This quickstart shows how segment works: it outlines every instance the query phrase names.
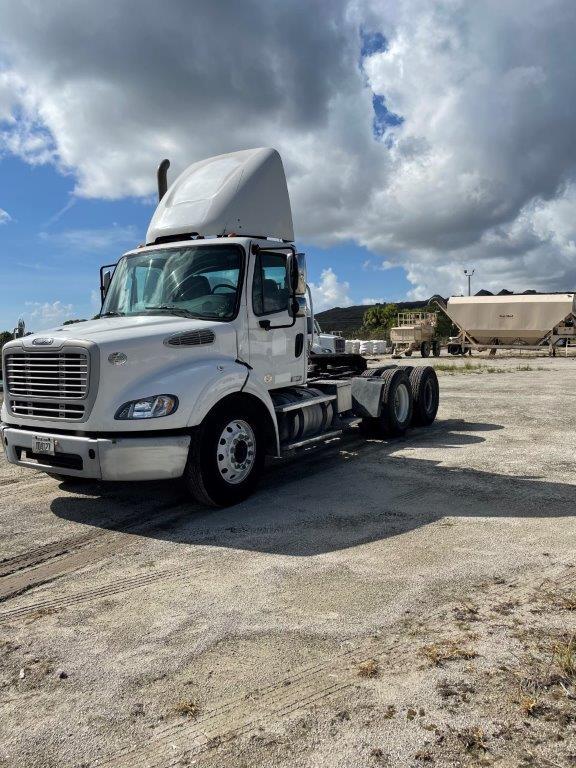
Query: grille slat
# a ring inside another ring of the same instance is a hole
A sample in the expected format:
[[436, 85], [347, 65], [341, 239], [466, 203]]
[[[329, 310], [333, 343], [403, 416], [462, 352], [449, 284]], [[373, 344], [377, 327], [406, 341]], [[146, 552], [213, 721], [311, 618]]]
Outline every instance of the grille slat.
[[10, 400], [10, 408], [13, 413], [18, 415], [51, 418], [55, 418], [75, 420], [81, 419], [84, 415], [85, 410], [83, 405], [70, 403], [37, 402]]

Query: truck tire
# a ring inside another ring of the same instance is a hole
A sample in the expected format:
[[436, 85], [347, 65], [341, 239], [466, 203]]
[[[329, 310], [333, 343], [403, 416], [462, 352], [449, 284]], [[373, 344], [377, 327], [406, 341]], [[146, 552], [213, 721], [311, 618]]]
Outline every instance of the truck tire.
[[432, 352], [434, 357], [440, 357], [441, 351], [441, 345], [439, 341], [433, 341], [432, 346]]
[[420, 347], [420, 351], [421, 357], [425, 358], [429, 357], [430, 353], [430, 343], [427, 341], [423, 341]]
[[185, 484], [196, 500], [202, 504], [214, 507], [225, 507], [238, 503], [246, 498], [254, 491], [263, 469], [265, 449], [265, 437], [261, 421], [248, 403], [233, 400], [211, 411], [192, 437], [188, 459], [183, 476]]
[[412, 423], [413, 426], [427, 426], [433, 423], [436, 417], [439, 404], [439, 386], [437, 376], [433, 367], [429, 366], [414, 367], [410, 373], [410, 383], [412, 388], [414, 404], [413, 406]]
[[413, 398], [411, 384], [408, 376], [402, 368], [395, 368], [384, 371], [380, 376], [384, 383], [382, 389], [382, 407], [380, 417], [363, 418], [361, 424], [361, 430], [366, 436], [387, 437], [402, 436], [411, 424], [413, 408]]
[[391, 365], [377, 367], [375, 368], [367, 369], [359, 375], [363, 378], [379, 378], [385, 370], [388, 370], [397, 367], [393, 364], [389, 364]]
[[406, 357], [410, 357], [412, 354], [412, 350], [409, 349], [404, 352], [404, 354]]

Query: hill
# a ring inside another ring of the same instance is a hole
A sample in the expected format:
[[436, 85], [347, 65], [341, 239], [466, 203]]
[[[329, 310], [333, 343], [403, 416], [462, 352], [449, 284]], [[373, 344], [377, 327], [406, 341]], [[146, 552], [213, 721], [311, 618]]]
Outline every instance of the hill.
[[[364, 314], [369, 307], [366, 305], [356, 305], [347, 307], [338, 307], [317, 313], [316, 317], [322, 329], [328, 332], [332, 330], [341, 331], [346, 338], [352, 338], [357, 335], [362, 325]], [[399, 311], [407, 311], [420, 309], [428, 305], [429, 301], [415, 301], [411, 302], [388, 302], [396, 304]], [[383, 305], [387, 304], [385, 301]]]

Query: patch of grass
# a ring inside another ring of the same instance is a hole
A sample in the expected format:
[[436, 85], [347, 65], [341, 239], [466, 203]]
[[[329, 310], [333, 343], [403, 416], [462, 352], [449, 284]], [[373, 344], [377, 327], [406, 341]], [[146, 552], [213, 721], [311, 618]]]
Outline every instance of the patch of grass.
[[576, 611], [576, 593], [572, 591], [558, 590], [548, 591], [544, 593], [544, 599], [555, 607], [563, 610], [572, 611]]
[[571, 680], [576, 680], [576, 636], [573, 635], [566, 640], [557, 641], [553, 645], [553, 650], [554, 660], [562, 675]]
[[358, 676], [366, 678], [373, 678], [378, 676], [379, 672], [379, 667], [378, 662], [374, 659], [369, 659], [359, 664], [358, 669]]
[[478, 655], [476, 651], [462, 645], [458, 642], [453, 640], [447, 640], [423, 646], [420, 650], [420, 654], [426, 658], [433, 666], [441, 666], [445, 663], [450, 661], [469, 660], [477, 657]]
[[458, 732], [457, 736], [463, 745], [466, 751], [473, 754], [477, 754], [488, 750], [484, 734], [481, 728], [476, 726], [477, 727], [465, 728]]
[[441, 363], [434, 366], [436, 371], [445, 372], [451, 374], [459, 373], [466, 374], [499, 373], [505, 373], [506, 369], [504, 368], [482, 364], [476, 364], [467, 362], [462, 365], [458, 365], [445, 363]]
[[198, 716], [200, 709], [199, 705], [195, 701], [188, 699], [183, 699], [174, 706], [173, 710], [176, 714], [190, 718], [194, 718]]

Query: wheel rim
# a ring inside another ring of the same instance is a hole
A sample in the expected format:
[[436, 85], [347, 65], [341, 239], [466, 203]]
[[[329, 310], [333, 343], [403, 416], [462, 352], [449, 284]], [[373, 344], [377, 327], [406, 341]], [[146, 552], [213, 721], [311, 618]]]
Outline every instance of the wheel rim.
[[408, 416], [410, 405], [410, 398], [407, 386], [403, 382], [397, 386], [394, 396], [394, 410], [396, 418], [400, 424], [401, 423], [405, 422]]
[[426, 413], [430, 413], [432, 410], [434, 402], [434, 389], [432, 385], [432, 381], [430, 379], [425, 383], [424, 394], [424, 405]]
[[253, 468], [256, 457], [256, 441], [254, 432], [250, 425], [243, 420], [233, 420], [226, 425], [222, 432], [218, 442], [217, 451], [217, 464], [221, 477], [228, 483], [234, 485], [240, 483], [247, 478]]

